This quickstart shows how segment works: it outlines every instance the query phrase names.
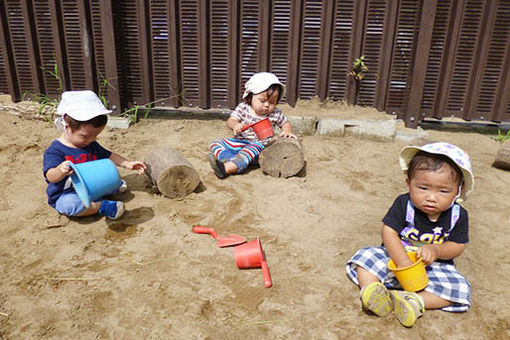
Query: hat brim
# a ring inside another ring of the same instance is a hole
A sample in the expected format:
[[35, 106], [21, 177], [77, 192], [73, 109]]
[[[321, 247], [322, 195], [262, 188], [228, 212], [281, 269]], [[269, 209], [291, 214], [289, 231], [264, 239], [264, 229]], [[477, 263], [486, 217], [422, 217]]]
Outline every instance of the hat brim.
[[261, 88], [257, 88], [250, 90], [245, 90], [243, 94], [242, 99], [245, 99], [250, 93], [257, 94], [265, 91], [272, 85], [280, 85], [282, 89], [282, 93], [281, 96], [282, 98], [285, 93], [285, 91], [286, 89], [284, 84], [276, 82], [269, 84], [266, 88], [265, 86], [261, 86]]
[[92, 112], [88, 111], [80, 111], [74, 110], [71, 112], [62, 112], [64, 113], [58, 112], [62, 115], [66, 114], [72, 118], [78, 121], [87, 121], [92, 119], [98, 116], [111, 114], [113, 112], [110, 110], [100, 110]]
[[[429, 153], [441, 155], [448, 157], [449, 156], [442, 153], [436, 153], [429, 150], [425, 150], [418, 146], [407, 146], [402, 149], [399, 159], [400, 166], [403, 173], [407, 175], [409, 165], [414, 156], [420, 151], [423, 151]], [[452, 159], [453, 162], [458, 166], [462, 173], [464, 182], [461, 192], [460, 199], [466, 201], [469, 195], [474, 189], [474, 177], [471, 171], [460, 165]]]

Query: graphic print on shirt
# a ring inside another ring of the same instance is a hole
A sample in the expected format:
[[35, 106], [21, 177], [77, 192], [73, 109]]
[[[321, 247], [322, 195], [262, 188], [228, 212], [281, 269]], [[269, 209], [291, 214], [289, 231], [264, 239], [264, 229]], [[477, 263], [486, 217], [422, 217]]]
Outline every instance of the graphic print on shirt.
[[91, 153], [86, 153], [88, 154], [83, 153], [75, 157], [76, 156], [71, 155], [67, 155], [65, 156], [65, 160], [70, 161], [74, 164], [77, 164], [95, 160], [97, 160], [97, 156], [96, 155]]
[[448, 228], [442, 226], [438, 226], [433, 229], [431, 233], [424, 232], [422, 233], [414, 226], [415, 214], [415, 209], [410, 200], [407, 202], [406, 217], [406, 226], [400, 233], [401, 241], [404, 246], [412, 246], [419, 247], [425, 244], [443, 244], [448, 238], [459, 218], [460, 214], [460, 208], [457, 204], [453, 204], [450, 224]]
[[400, 233], [401, 239], [403, 243], [407, 246], [416, 246], [418, 247], [424, 244], [441, 244], [449, 237], [450, 233], [447, 231], [443, 232], [444, 228], [442, 227], [437, 227], [433, 229], [433, 233], [420, 233], [418, 229], [413, 226], [408, 224]]

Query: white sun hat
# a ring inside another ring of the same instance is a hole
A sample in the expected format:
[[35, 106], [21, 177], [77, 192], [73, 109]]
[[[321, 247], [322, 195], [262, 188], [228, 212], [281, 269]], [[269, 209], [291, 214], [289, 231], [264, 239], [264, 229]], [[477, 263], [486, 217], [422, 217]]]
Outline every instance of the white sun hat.
[[108, 114], [112, 112], [106, 108], [96, 94], [90, 90], [85, 90], [81, 91], [67, 91], [63, 92], [60, 102], [57, 108], [57, 114], [62, 115], [66, 114], [78, 121], [87, 121], [97, 116]]
[[268, 89], [271, 85], [276, 84], [280, 85], [282, 87], [282, 91], [281, 96], [285, 93], [285, 86], [281, 83], [276, 75], [272, 73], [268, 72], [260, 72], [252, 75], [245, 85], [245, 89], [244, 93], [242, 97], [243, 99], [247, 97], [250, 93], [257, 94], [262, 92]]
[[470, 157], [465, 151], [455, 145], [443, 142], [435, 142], [437, 143], [432, 143], [421, 146], [407, 146], [402, 149], [399, 159], [401, 169], [406, 175], [408, 170], [410, 162], [417, 152], [422, 151], [429, 153], [443, 155], [451, 159], [460, 169], [463, 175], [464, 184], [461, 193], [460, 198], [465, 201], [474, 188], [474, 177]]

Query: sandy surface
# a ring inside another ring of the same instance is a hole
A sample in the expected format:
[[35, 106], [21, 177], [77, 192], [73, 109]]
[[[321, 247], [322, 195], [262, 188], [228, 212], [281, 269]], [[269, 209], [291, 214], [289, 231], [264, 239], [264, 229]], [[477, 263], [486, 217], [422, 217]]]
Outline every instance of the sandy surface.
[[[120, 169], [131, 190], [117, 197], [126, 203], [127, 211], [121, 220], [111, 221], [98, 217], [73, 220], [60, 216], [47, 205], [42, 170], [42, 153], [59, 132], [47, 122], [20, 117], [0, 108], [0, 229], [0, 338], [75, 339], [369, 339], [377, 338], [452, 339], [508, 339], [510, 335], [510, 252], [509, 203], [510, 172], [492, 167], [499, 144], [485, 134], [430, 131], [431, 139], [456, 143], [473, 157], [476, 189], [464, 205], [471, 215], [471, 243], [455, 263], [472, 284], [472, 307], [467, 313], [455, 314], [429, 310], [410, 330], [402, 327], [392, 315], [380, 319], [361, 312], [357, 287], [346, 278], [344, 264], [359, 247], [380, 244], [381, 219], [396, 196], [406, 190], [404, 178], [398, 167], [397, 157], [405, 142], [378, 142], [353, 138], [302, 137], [307, 163], [305, 176], [282, 179], [265, 176], [260, 168], [219, 181], [211, 171], [207, 159], [207, 145], [213, 138], [230, 135], [223, 121], [179, 120], [145, 120], [125, 130], [106, 129], [100, 136], [101, 144], [132, 159], [140, 159], [155, 146], [170, 146], [183, 153], [201, 175], [202, 184], [198, 191], [182, 199], [169, 199], [154, 192], [147, 177]], [[194, 223], [214, 227], [221, 236], [236, 232], [252, 240], [260, 236], [275, 286], [265, 289], [260, 269], [238, 270], [235, 264], [232, 248], [217, 248], [213, 237], [191, 233]], [[305, 111], [335, 116], [351, 116], [334, 107], [329, 112], [308, 103]], [[372, 110], [371, 116], [383, 115]]]

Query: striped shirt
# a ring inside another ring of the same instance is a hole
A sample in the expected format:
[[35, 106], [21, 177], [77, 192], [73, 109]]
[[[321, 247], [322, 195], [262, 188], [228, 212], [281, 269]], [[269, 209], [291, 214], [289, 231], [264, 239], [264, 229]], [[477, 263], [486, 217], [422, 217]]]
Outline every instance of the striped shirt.
[[[270, 121], [274, 128], [275, 125], [281, 128], [288, 120], [283, 114], [281, 110], [277, 108], [274, 109], [274, 111], [264, 116], [256, 116], [251, 113], [251, 109], [249, 103], [241, 102], [235, 109], [230, 116], [238, 120], [243, 126], [255, 123], [267, 117]], [[235, 135], [234, 138], [243, 140], [252, 141], [256, 141], [265, 144], [269, 141], [271, 137], [267, 138], [261, 141], [251, 128], [240, 133]]]

